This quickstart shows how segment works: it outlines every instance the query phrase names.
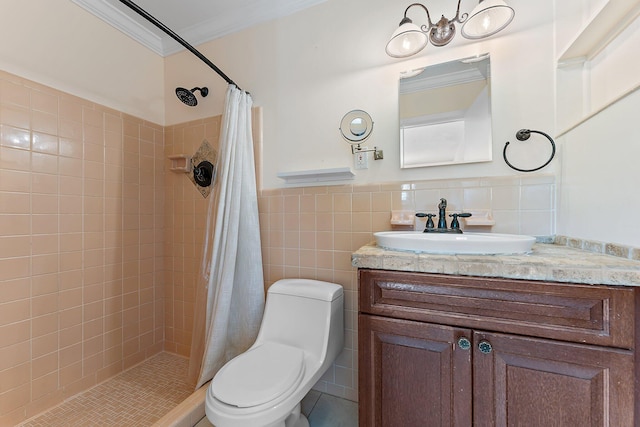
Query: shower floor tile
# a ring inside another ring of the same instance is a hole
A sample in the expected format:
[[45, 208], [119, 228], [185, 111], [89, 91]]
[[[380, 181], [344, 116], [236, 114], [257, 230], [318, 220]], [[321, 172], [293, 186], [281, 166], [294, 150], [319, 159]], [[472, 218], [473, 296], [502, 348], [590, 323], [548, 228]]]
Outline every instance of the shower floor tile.
[[140, 364], [72, 398], [44, 413], [22, 424], [21, 427], [68, 427], [103, 426], [107, 427], [122, 426], [150, 426], [194, 392], [193, 385], [187, 383], [188, 359], [169, 353], [161, 353]]

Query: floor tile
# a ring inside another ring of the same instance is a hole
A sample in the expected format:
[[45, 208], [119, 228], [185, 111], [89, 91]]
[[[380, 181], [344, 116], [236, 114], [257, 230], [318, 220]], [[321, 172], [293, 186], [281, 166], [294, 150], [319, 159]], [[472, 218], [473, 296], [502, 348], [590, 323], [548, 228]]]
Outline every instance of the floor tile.
[[351, 401], [323, 393], [319, 398], [308, 419], [311, 427], [358, 427], [358, 406], [356, 402]]
[[321, 395], [321, 392], [315, 390], [311, 390], [303, 399], [301, 403], [301, 412], [308, 418]]

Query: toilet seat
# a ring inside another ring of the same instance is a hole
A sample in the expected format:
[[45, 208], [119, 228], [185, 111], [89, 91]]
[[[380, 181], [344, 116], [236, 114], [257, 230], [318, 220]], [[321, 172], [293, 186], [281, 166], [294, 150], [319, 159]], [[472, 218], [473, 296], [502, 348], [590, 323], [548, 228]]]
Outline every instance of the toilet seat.
[[304, 372], [304, 352], [298, 348], [274, 342], [266, 342], [261, 345], [250, 350], [233, 359], [221, 368], [212, 381], [210, 388], [215, 398], [227, 404], [243, 408], [255, 406], [271, 401], [297, 386], [301, 382]]

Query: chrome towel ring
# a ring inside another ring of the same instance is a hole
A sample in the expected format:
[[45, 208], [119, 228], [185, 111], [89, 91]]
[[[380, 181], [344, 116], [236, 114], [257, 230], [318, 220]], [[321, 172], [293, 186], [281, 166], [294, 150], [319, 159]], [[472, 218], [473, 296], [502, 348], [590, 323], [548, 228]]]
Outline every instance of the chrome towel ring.
[[542, 169], [550, 163], [554, 157], [556, 152], [556, 148], [554, 140], [547, 134], [543, 132], [534, 130], [524, 129], [520, 129], [516, 134], [516, 138], [520, 141], [525, 141], [529, 139], [531, 133], [536, 133], [540, 134], [544, 136], [548, 139], [551, 144], [552, 148], [552, 152], [550, 158], [542, 165], [538, 167], [531, 169], [522, 169], [514, 166], [508, 161], [507, 156], [507, 148], [510, 143], [509, 141], [506, 142], [503, 151], [503, 156], [504, 160], [508, 166], [515, 170], [522, 172], [533, 172]]

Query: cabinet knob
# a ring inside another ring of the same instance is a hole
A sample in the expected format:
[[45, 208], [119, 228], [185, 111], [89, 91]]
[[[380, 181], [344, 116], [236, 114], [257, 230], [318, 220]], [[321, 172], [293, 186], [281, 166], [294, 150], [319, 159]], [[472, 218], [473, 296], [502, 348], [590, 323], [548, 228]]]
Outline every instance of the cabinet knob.
[[458, 345], [460, 349], [465, 350], [469, 350], [471, 347], [471, 343], [469, 339], [465, 337], [460, 337], [458, 340]]
[[482, 354], [488, 354], [492, 352], [492, 345], [487, 341], [482, 340], [478, 345], [478, 348]]

